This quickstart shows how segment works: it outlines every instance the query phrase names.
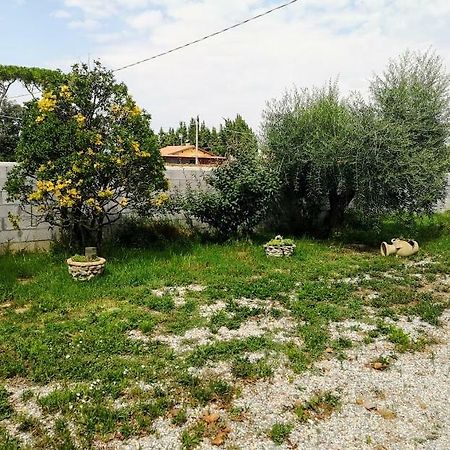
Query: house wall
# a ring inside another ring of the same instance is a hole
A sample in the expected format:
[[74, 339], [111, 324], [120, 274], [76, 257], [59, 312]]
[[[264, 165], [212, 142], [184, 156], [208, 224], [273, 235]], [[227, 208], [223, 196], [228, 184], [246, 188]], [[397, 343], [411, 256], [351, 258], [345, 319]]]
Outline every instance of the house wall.
[[[38, 224], [30, 218], [30, 215], [21, 210], [20, 206], [16, 203], [7, 201], [7, 194], [3, 189], [8, 173], [15, 164], [11, 162], [0, 162], [0, 251], [4, 250], [8, 248], [12, 250], [26, 250], [45, 249], [49, 248], [50, 242], [54, 237], [54, 233], [49, 228], [48, 224], [44, 223]], [[169, 188], [172, 192], [177, 191], [184, 192], [189, 184], [193, 187], [201, 186], [205, 186], [204, 176], [212, 169], [209, 167], [175, 166], [168, 165], [166, 168], [166, 176], [169, 181]], [[14, 229], [8, 218], [8, 213], [17, 214], [21, 215], [21, 227], [20, 232]]]

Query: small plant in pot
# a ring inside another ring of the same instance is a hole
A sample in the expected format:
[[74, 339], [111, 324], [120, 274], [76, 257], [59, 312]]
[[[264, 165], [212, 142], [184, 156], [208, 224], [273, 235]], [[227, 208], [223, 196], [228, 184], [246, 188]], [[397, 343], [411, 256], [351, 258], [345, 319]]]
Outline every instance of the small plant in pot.
[[267, 256], [280, 257], [291, 256], [294, 252], [295, 246], [294, 241], [290, 239], [285, 239], [279, 235], [273, 239], [266, 243], [264, 246], [265, 251]]
[[97, 276], [103, 273], [106, 261], [105, 259], [97, 256], [96, 247], [87, 247], [85, 250], [85, 255], [75, 255], [68, 259], [67, 258], [68, 269], [73, 278], [78, 281], [88, 281]]

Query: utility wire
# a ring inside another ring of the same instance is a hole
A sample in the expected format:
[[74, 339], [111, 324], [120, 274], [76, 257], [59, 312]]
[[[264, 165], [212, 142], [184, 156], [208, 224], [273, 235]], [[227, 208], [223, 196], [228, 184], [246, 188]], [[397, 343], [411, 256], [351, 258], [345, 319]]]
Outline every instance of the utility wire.
[[30, 93], [25, 93], [27, 94], [15, 95], [17, 96], [8, 97], [9, 100], [14, 99], [20, 98], [23, 97], [31, 96], [34, 94]]
[[297, 2], [299, 0], [292, 0], [288, 2], [273, 8], [269, 10], [233, 25], [225, 28], [179, 46], [144, 59], [125, 65], [112, 71], [115, 72], [139, 65], [145, 62], [147, 62], [188, 47], [206, 40], [241, 26], [255, 20], [281, 9], [289, 6], [292, 4]]

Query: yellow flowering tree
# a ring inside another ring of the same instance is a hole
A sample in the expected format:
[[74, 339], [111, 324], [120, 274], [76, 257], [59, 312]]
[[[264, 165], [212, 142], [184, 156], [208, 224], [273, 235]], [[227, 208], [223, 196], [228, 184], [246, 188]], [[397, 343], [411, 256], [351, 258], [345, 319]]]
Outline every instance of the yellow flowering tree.
[[105, 227], [119, 219], [124, 209], [131, 208], [137, 211], [147, 211], [154, 207], [155, 199], [167, 188], [163, 162], [156, 145], [156, 138], [150, 127], [150, 116], [139, 108], [129, 94], [125, 85], [115, 81], [113, 74], [97, 62], [92, 69], [83, 64], [73, 66], [71, 72], [48, 87], [39, 100], [33, 100], [26, 105], [21, 136], [17, 153], [18, 164], [8, 177], [6, 188], [10, 197], [37, 211], [41, 220], [60, 228], [67, 243], [77, 250], [88, 245], [101, 246]]

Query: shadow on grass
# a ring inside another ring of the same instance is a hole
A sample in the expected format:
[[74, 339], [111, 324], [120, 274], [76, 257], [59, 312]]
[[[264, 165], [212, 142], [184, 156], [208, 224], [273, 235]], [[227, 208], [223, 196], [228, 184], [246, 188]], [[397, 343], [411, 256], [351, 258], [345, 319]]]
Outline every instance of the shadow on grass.
[[417, 216], [413, 217], [401, 216], [395, 216], [389, 217], [375, 224], [364, 224], [356, 222], [349, 223], [348, 225], [333, 235], [333, 240], [344, 244], [360, 244], [360, 245], [374, 248], [379, 247], [380, 243], [384, 241], [389, 241], [393, 238], [413, 239], [422, 244], [428, 243], [450, 234], [450, 212], [446, 212], [427, 216]]

